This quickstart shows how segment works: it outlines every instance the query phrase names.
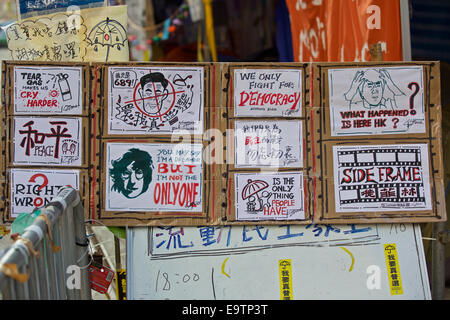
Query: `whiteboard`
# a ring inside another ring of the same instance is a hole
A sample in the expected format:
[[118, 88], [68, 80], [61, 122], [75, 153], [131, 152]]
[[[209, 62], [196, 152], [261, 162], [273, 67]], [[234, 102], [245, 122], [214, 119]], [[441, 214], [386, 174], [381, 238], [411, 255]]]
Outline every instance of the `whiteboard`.
[[384, 224], [376, 225], [237, 226], [195, 227], [139, 227], [127, 229], [127, 300], [151, 299], [248, 300], [275, 300], [291, 298], [295, 300], [310, 299], [431, 299], [420, 227], [412, 224]]

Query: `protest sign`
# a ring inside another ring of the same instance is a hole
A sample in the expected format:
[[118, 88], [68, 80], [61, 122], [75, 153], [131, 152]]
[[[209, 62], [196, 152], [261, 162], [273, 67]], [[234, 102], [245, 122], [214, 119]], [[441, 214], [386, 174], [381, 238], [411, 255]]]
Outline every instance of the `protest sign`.
[[204, 67], [179, 66], [175, 67], [168, 66], [160, 67], [155, 65], [146, 67], [128, 66], [108, 68], [108, 104], [107, 135], [125, 135], [138, 134], [142, 135], [153, 134], [171, 134], [175, 133], [196, 134], [203, 134], [204, 101], [206, 92], [204, 86]]
[[202, 145], [198, 144], [187, 145], [181, 144], [150, 144], [108, 143], [106, 147], [106, 154], [107, 172], [105, 172], [106, 188], [105, 210], [151, 212], [149, 211], [164, 212], [202, 212], [203, 206]]
[[18, 115], [23, 114], [66, 114], [81, 115], [85, 106], [83, 103], [83, 83], [83, 71], [82, 67], [61, 67], [37, 66], [33, 67], [27, 66], [14, 66], [14, 104], [13, 113]]
[[235, 186], [235, 213], [237, 221], [246, 221], [251, 220], [255, 221], [274, 220], [304, 220], [305, 218], [303, 179], [303, 172], [283, 172], [285, 173], [266, 174], [244, 173], [236, 173], [234, 182]]
[[10, 149], [12, 160], [12, 165], [29, 165], [52, 166], [75, 166], [79, 167], [86, 164], [82, 156], [84, 145], [83, 140], [88, 137], [83, 137], [82, 122], [82, 118], [69, 118], [27, 117], [17, 116], [11, 119], [12, 125], [12, 132], [13, 138], [11, 142]]
[[126, 32], [127, 18], [126, 6], [109, 6], [104, 7], [85, 9], [67, 12], [63, 12], [29, 18], [17, 21], [7, 26], [5, 31], [9, 50], [12, 60], [27, 61], [53, 61], [57, 62], [74, 61], [129, 61], [128, 41]]
[[233, 79], [234, 101], [234, 116], [239, 117], [247, 116], [250, 117], [302, 117], [302, 70], [296, 69], [245, 69], [234, 69]]

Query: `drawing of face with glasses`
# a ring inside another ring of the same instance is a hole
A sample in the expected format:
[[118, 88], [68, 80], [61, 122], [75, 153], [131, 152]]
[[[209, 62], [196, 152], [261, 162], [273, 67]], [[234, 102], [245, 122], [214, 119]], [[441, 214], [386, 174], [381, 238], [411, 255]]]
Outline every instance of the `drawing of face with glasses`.
[[124, 154], [120, 159], [111, 161], [113, 168], [111, 168], [109, 173], [113, 182], [112, 190], [117, 191], [126, 197], [131, 199], [136, 198], [148, 190], [149, 185], [152, 180], [152, 175], [153, 165], [151, 156], [147, 152], [133, 148]]

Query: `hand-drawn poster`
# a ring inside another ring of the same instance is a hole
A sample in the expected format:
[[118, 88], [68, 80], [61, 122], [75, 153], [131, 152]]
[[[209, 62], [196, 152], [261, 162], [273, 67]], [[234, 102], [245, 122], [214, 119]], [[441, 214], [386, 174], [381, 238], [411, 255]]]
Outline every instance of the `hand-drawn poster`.
[[411, 144], [409, 145], [376, 145], [354, 146], [333, 146], [335, 196], [336, 212], [398, 211], [413, 210], [432, 210], [430, 190], [428, 151], [426, 144]]
[[39, 117], [22, 117], [16, 116], [13, 121], [14, 142], [13, 145], [13, 164], [18, 165], [22, 164], [26, 165], [61, 166], [81, 166], [82, 162], [81, 156], [82, 148], [82, 122], [81, 118], [64, 118], [60, 117], [56, 118]]
[[24, 67], [14, 66], [14, 114], [46, 114], [50, 113], [55, 114], [82, 114], [82, 67], [48, 67], [44, 66], [34, 67]]
[[298, 69], [235, 69], [233, 85], [234, 87], [234, 115], [237, 117], [302, 117], [302, 71]]
[[398, 67], [387, 67], [332, 69], [328, 70], [329, 90], [329, 101], [331, 130], [333, 136], [356, 135], [426, 133], [425, 120], [423, 70], [422, 66], [400, 66]]
[[33, 61], [87, 61], [96, 62], [119, 61], [124, 62], [129, 60], [129, 52], [126, 28], [127, 24], [127, 6], [109, 6], [104, 7], [78, 10], [58, 13], [23, 19], [9, 25], [5, 28], [8, 47], [12, 60]]
[[108, 133], [113, 134], [167, 134], [176, 133], [201, 134], [203, 130], [203, 112], [204, 104], [203, 67], [110, 67], [108, 92], [109, 99], [108, 116]]
[[235, 121], [235, 168], [268, 167], [303, 167], [303, 151], [302, 126], [300, 121], [281, 121]]
[[11, 187], [10, 191], [11, 198], [10, 202], [11, 218], [15, 218], [21, 213], [29, 213], [35, 208], [45, 207], [57, 194], [60, 188], [66, 186], [70, 186], [78, 190], [79, 188], [79, 170], [62, 170], [22, 169], [11, 169]]
[[144, 143], [140, 144], [120, 143], [108, 143], [106, 159], [107, 168], [106, 177], [106, 211], [145, 211], [152, 212], [156, 211], [167, 212], [201, 212], [203, 208], [202, 203], [202, 144], [154, 144]]
[[303, 176], [303, 172], [291, 172], [287, 173], [276, 173], [272, 174], [252, 173], [236, 173], [235, 178], [236, 220], [255, 220], [259, 221], [268, 220], [298, 220], [305, 219]]

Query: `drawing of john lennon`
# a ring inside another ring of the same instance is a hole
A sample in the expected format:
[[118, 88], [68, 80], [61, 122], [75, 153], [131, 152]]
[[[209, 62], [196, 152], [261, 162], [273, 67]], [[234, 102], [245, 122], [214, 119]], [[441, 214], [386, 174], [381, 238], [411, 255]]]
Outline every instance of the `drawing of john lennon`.
[[143, 109], [148, 115], [157, 117], [165, 113], [163, 106], [164, 102], [168, 96], [168, 90], [167, 88], [169, 83], [162, 73], [158, 72], [154, 72], [145, 75], [140, 78], [140, 87], [138, 91], [142, 102], [141, 105]]
[[364, 71], [357, 71], [348, 90], [344, 95], [345, 100], [349, 102], [349, 108], [351, 109], [355, 107], [363, 107], [367, 109], [371, 109], [380, 107], [385, 108], [397, 108], [396, 97], [397, 96], [405, 95], [393, 81], [389, 72], [385, 69], [369, 69]]
[[152, 180], [153, 163], [150, 154], [144, 151], [134, 148], [132, 148], [125, 153], [122, 157], [117, 160], [112, 160], [112, 167], [109, 172], [111, 178], [113, 182], [112, 189], [113, 191], [117, 191], [126, 197], [131, 199], [136, 198], [148, 190], [149, 185]]

